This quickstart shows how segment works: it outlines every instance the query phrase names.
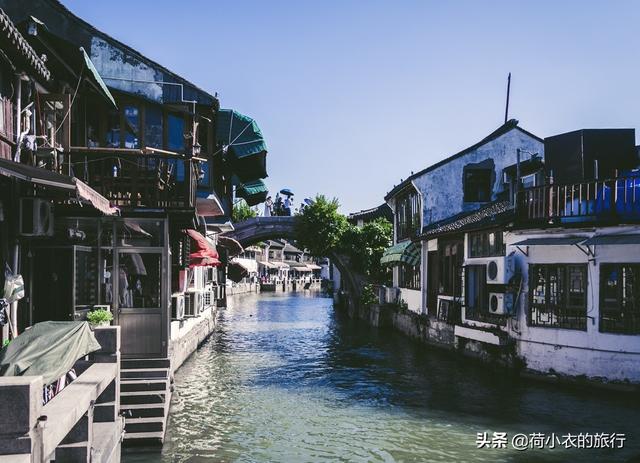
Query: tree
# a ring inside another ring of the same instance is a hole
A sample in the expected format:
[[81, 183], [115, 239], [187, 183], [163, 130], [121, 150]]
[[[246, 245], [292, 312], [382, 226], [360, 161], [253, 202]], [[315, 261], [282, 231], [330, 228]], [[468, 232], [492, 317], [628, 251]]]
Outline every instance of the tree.
[[233, 207], [232, 216], [232, 220], [235, 224], [257, 216], [257, 212], [249, 206], [243, 198], [241, 200], [235, 203]]
[[371, 222], [366, 223], [362, 228], [351, 226], [344, 234], [341, 243], [341, 252], [349, 257], [351, 264], [353, 268], [369, 278], [371, 282], [380, 283], [385, 282], [388, 278], [388, 270], [380, 265], [380, 261], [385, 249], [391, 244], [392, 238], [392, 224], [387, 220], [383, 218], [379, 218]]
[[350, 227], [346, 217], [338, 212], [339, 203], [336, 198], [330, 200], [323, 195], [318, 195], [312, 204], [305, 207], [302, 213], [296, 216], [295, 230], [298, 243], [303, 247], [309, 250], [312, 255], [319, 256], [325, 256], [339, 248], [341, 238], [345, 232]]

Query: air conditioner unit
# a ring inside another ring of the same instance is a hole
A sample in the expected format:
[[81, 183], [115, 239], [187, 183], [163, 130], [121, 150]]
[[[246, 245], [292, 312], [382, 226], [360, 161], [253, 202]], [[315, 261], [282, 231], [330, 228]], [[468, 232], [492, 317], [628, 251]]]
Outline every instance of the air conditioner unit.
[[53, 213], [53, 204], [49, 201], [37, 198], [21, 198], [19, 204], [20, 226], [20, 234], [23, 236], [53, 236], [54, 232]]
[[489, 310], [491, 314], [500, 315], [505, 315], [511, 313], [513, 309], [513, 295], [510, 293], [489, 293]]
[[185, 315], [185, 296], [182, 294], [172, 295], [171, 301], [172, 319], [178, 320], [182, 320]]
[[203, 296], [203, 310], [207, 307], [213, 307], [215, 304], [216, 296], [216, 292], [213, 290], [206, 290], [208, 291], [204, 291]]
[[486, 259], [486, 280], [487, 284], [508, 284], [515, 273], [515, 260], [514, 253], [511, 253], [510, 255]]
[[185, 294], [185, 317], [194, 317], [198, 316], [202, 309], [203, 303], [203, 293], [199, 291], [191, 291], [186, 293]]

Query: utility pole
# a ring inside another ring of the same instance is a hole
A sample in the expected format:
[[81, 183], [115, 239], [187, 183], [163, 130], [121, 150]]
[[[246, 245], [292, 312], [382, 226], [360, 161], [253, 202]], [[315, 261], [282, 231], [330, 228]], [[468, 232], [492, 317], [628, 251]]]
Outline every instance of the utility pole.
[[510, 95], [511, 74], [510, 71], [508, 75], [507, 86], [506, 103], [505, 110], [504, 123], [506, 124], [508, 120], [509, 103]]

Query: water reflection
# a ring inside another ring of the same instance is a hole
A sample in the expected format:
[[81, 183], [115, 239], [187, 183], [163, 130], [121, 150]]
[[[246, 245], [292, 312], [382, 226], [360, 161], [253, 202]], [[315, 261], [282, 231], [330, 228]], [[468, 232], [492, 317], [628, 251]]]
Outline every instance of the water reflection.
[[[405, 461], [624, 461], [640, 454], [640, 448], [635, 436], [640, 436], [638, 402], [615, 394], [576, 392], [538, 384], [528, 384], [499, 369], [492, 369], [439, 350], [432, 350], [394, 333], [379, 331], [340, 316], [333, 311], [331, 299], [300, 294], [288, 295], [236, 296], [233, 307], [221, 312], [218, 330], [176, 374], [176, 389], [162, 461], [206, 462]], [[526, 451], [476, 449], [476, 433], [484, 431], [513, 433], [626, 432], [626, 449], [607, 453], [585, 450]], [[125, 461], [158, 461], [158, 455], [128, 455]]]

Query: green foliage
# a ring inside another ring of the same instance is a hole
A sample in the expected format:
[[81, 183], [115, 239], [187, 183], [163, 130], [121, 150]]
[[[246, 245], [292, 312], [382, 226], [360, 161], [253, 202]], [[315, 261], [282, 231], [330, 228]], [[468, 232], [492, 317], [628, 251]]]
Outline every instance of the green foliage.
[[392, 236], [392, 226], [390, 222], [383, 218], [379, 218], [371, 222], [367, 223], [361, 228], [350, 226], [343, 236], [341, 243], [341, 252], [349, 257], [351, 265], [355, 270], [366, 276], [372, 281], [378, 283], [384, 283], [388, 278], [388, 269], [381, 266], [380, 261], [385, 249], [391, 244]]
[[3, 342], [2, 347], [3, 348], [8, 346], [11, 342], [11, 340], [7, 339], [6, 338]]
[[257, 213], [248, 205], [244, 199], [242, 199], [234, 204], [232, 214], [232, 220], [235, 224], [246, 220], [250, 218], [256, 217]]
[[367, 306], [365, 305], [370, 305], [378, 303], [378, 298], [371, 284], [368, 284], [363, 287], [361, 295], [361, 304]]
[[91, 325], [92, 324], [96, 325], [104, 322], [109, 322], [113, 319], [113, 315], [109, 310], [101, 309], [97, 309], [90, 311], [87, 315], [87, 319]]
[[344, 233], [349, 227], [346, 217], [338, 212], [339, 204], [337, 199], [330, 200], [323, 195], [318, 195], [315, 199], [314, 203], [304, 208], [303, 213], [296, 216], [296, 224], [295, 224], [297, 240], [300, 246], [309, 250], [312, 255], [319, 256], [325, 256], [339, 247], [340, 241]]
[[389, 271], [380, 265], [380, 260], [385, 249], [391, 244], [392, 236], [392, 224], [384, 218], [380, 218], [366, 224], [361, 228], [349, 224], [345, 216], [338, 212], [339, 204], [337, 199], [328, 200], [324, 195], [320, 195], [315, 198], [315, 203], [304, 208], [303, 212], [296, 217], [296, 235], [299, 246], [308, 249], [314, 256], [326, 256], [332, 252], [338, 253], [348, 257], [350, 266], [357, 272], [367, 277], [371, 281], [377, 283], [385, 283], [388, 278]]

